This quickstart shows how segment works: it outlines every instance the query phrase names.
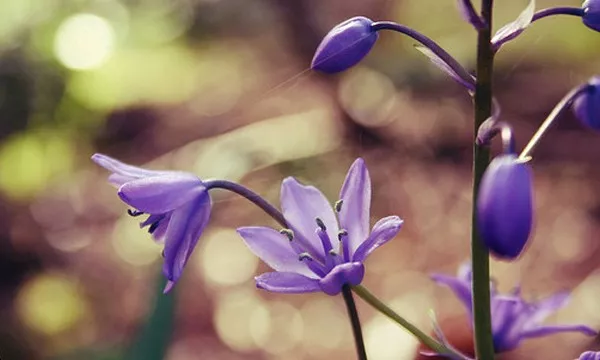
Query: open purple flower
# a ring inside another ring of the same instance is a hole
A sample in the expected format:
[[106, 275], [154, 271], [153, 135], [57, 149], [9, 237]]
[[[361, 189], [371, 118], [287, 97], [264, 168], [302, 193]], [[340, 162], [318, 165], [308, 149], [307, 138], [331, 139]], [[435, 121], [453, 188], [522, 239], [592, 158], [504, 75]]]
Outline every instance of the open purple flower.
[[587, 351], [583, 353], [582, 353], [578, 359], [579, 360], [600, 360], [600, 352], [597, 352]]
[[[567, 304], [569, 297], [568, 292], [561, 292], [537, 302], [527, 302], [520, 295], [520, 288], [516, 287], [511, 294], [498, 294], [492, 281], [491, 286], [491, 307], [492, 329], [495, 351], [500, 352], [509, 351], [516, 348], [524, 339], [544, 336], [562, 332], [580, 332], [586, 335], [593, 336], [598, 333], [586, 325], [542, 325], [541, 323], [550, 315]], [[473, 319], [472, 296], [472, 274], [471, 265], [467, 263], [460, 267], [457, 278], [441, 274], [432, 275], [433, 280], [449, 287], [466, 307], [472, 320]]]
[[399, 231], [403, 222], [398, 216], [390, 216], [379, 220], [369, 233], [371, 189], [369, 173], [362, 159], [357, 159], [350, 168], [340, 193], [340, 199], [335, 205], [335, 211], [322, 193], [314, 187], [300, 184], [296, 179], [289, 177], [283, 181], [281, 191], [281, 201], [283, 213], [289, 228], [279, 231], [266, 227], [242, 227], [237, 230], [251, 251], [276, 271], [256, 276], [257, 287], [270, 291], [284, 293], [301, 293], [322, 291], [330, 295], [337, 295], [345, 284], [357, 285], [362, 281], [364, 274], [364, 260], [374, 250], [393, 238]]
[[199, 178], [190, 173], [171, 171], [156, 171], [148, 170], [126, 164], [102, 154], [93, 154], [92, 160], [112, 173], [109, 177], [109, 182], [118, 188], [118, 195], [127, 204], [135, 209], [127, 212], [132, 216], [149, 215], [147, 219], [140, 223], [140, 227], [149, 227], [148, 232], [158, 241], [164, 244], [164, 257], [163, 272], [168, 280], [165, 292], [169, 291], [180, 277], [185, 266], [200, 236], [208, 223], [211, 209], [211, 201], [205, 186]]

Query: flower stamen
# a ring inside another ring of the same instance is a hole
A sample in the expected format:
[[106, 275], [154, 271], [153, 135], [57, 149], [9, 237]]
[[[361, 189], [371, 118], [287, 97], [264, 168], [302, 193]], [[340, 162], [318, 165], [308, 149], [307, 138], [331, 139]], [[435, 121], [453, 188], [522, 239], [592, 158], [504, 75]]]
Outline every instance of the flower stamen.
[[293, 230], [285, 228], [279, 231], [280, 233], [281, 234], [286, 236], [290, 242], [293, 241], [294, 237], [294, 233]]
[[314, 261], [313, 257], [307, 252], [306, 252], [299, 254], [299, 261], [309, 260], [310, 262]]
[[319, 230], [326, 231], [327, 228], [326, 227], [324, 223], [321, 219], [317, 217], [316, 220], [317, 226], [321, 229]]
[[341, 199], [337, 201], [336, 201], [334, 205], [335, 210], [339, 213], [339, 211], [340, 213], [342, 208], [343, 202], [343, 200]]
[[144, 214], [144, 212], [137, 210], [127, 209], [127, 211], [128, 215], [132, 217], [136, 217], [140, 216]]

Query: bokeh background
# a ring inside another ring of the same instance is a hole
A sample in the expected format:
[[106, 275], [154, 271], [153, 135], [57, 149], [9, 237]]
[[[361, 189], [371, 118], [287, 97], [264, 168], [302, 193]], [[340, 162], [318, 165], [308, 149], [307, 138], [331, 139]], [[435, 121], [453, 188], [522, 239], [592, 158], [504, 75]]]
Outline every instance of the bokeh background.
[[[471, 336], [464, 309], [448, 289], [434, 285], [427, 275], [432, 272], [453, 273], [469, 255], [471, 130], [471, 100], [462, 88], [430, 64], [402, 35], [383, 33], [372, 53], [358, 67], [337, 76], [316, 75], [307, 68], [320, 39], [334, 25], [354, 15], [402, 22], [435, 39], [468, 68], [473, 68], [475, 33], [461, 18], [451, 0], [0, 0], [0, 359], [5, 360], [36, 359], [155, 360], [218, 359], [353, 359], [353, 342], [342, 299], [321, 294], [277, 295], [254, 289], [253, 276], [267, 268], [249, 253], [234, 231], [237, 226], [273, 224], [265, 215], [238, 197], [216, 192], [211, 222], [174, 293], [159, 296], [163, 282], [160, 272], [161, 248], [129, 216], [106, 179], [107, 173], [88, 160], [95, 151], [105, 153], [130, 163], [154, 168], [192, 171], [202, 177], [240, 181], [277, 204], [280, 180], [290, 175], [320, 187], [334, 202], [348, 167], [356, 156], [365, 157], [374, 183], [372, 218], [398, 213], [406, 222], [399, 236], [368, 259], [365, 284], [400, 313], [430, 332], [428, 310], [433, 308], [452, 341], [468, 352]], [[515, 263], [492, 262], [492, 272], [504, 292], [521, 283], [525, 297], [534, 300], [564, 289], [573, 289], [572, 303], [547, 321], [600, 326], [600, 236], [600, 134], [585, 130], [569, 113], [556, 124], [534, 154], [536, 217], [535, 233], [527, 252]], [[600, 34], [587, 29], [577, 17], [561, 17], [538, 22], [498, 54], [495, 87], [505, 120], [513, 124], [519, 146], [523, 146], [556, 102], [571, 88], [600, 71]], [[412, 337], [357, 299], [370, 359], [416, 359], [419, 345]], [[582, 350], [599, 347], [592, 339], [574, 333], [530, 341], [503, 359], [574, 359]], [[497, 1], [495, 24], [508, 23], [526, 4], [525, 0]], [[580, 1], [538, 0], [538, 8], [561, 5], [580, 6]]]

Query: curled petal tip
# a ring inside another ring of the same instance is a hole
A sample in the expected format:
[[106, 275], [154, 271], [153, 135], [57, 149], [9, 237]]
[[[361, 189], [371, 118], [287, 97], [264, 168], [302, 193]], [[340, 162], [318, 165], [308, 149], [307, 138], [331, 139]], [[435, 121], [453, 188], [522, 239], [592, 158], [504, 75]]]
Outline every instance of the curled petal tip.
[[316, 51], [311, 64], [311, 69], [327, 73], [335, 73], [343, 71], [355, 65], [359, 62], [370, 52], [378, 37], [377, 32], [370, 27], [373, 21], [365, 17], [359, 16], [347, 20], [334, 27], [323, 39]]
[[166, 294], [170, 292], [173, 288], [175, 284], [175, 282], [170, 280], [168, 280], [166, 284], [164, 289], [163, 290], [163, 294]]

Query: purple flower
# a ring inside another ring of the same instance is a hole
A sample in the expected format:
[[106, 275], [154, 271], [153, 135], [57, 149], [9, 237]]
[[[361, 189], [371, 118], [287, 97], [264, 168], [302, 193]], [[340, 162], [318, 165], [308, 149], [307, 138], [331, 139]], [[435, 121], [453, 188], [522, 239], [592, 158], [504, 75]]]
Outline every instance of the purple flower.
[[583, 353], [582, 353], [578, 359], [579, 360], [600, 360], [600, 352], [597, 352], [587, 351]]
[[528, 164], [520, 160], [513, 154], [503, 154], [493, 159], [483, 176], [477, 200], [477, 228], [485, 244], [494, 255], [506, 259], [514, 259], [520, 255], [528, 240], [532, 226], [533, 211], [532, 200], [532, 174]]
[[311, 68], [326, 73], [335, 73], [343, 71], [355, 65], [367, 55], [374, 45], [378, 37], [377, 32], [370, 27], [373, 21], [365, 17], [359, 16], [347, 20], [334, 27], [324, 38], [321, 42], [316, 51], [311, 64]]
[[205, 186], [199, 178], [190, 173], [170, 171], [152, 171], [125, 164], [119, 161], [102, 154], [94, 154], [91, 159], [99, 165], [112, 172], [108, 179], [111, 184], [118, 188], [118, 194], [122, 201], [135, 209], [127, 212], [132, 216], [149, 215], [147, 219], [139, 224], [141, 228], [149, 226], [148, 230], [156, 240], [164, 244], [164, 257], [163, 272], [168, 281], [164, 291], [168, 292], [179, 278], [200, 236], [208, 223], [211, 209], [211, 201]]
[[[511, 294], [498, 294], [492, 281], [491, 286], [491, 307], [492, 329], [495, 351], [502, 352], [515, 349], [523, 339], [539, 337], [562, 332], [580, 332], [586, 335], [594, 336], [598, 333], [586, 325], [542, 325], [541, 323], [550, 315], [567, 304], [569, 297], [568, 292], [561, 292], [537, 302], [526, 302], [520, 295], [520, 288], [516, 287]], [[472, 298], [472, 271], [468, 262], [459, 268], [458, 276], [454, 277], [441, 274], [432, 275], [433, 280], [449, 287], [466, 307], [472, 321], [473, 317]]]
[[585, 0], [582, 6], [584, 12], [582, 18], [585, 25], [594, 30], [600, 31], [600, 0]]
[[362, 281], [364, 274], [364, 260], [374, 250], [393, 238], [399, 231], [403, 222], [398, 216], [390, 216], [379, 220], [369, 233], [371, 189], [369, 173], [362, 159], [357, 159], [350, 168], [340, 193], [340, 199], [335, 205], [335, 212], [323, 194], [315, 187], [303, 185], [290, 176], [283, 181], [281, 191], [281, 203], [284, 216], [289, 228], [279, 231], [266, 227], [242, 227], [237, 230], [251, 251], [276, 271], [256, 276], [257, 287], [270, 291], [284, 293], [301, 293], [322, 291], [330, 295], [337, 295], [345, 284], [357, 285]]
[[[600, 131], [600, 76], [595, 76], [588, 82], [589, 88], [575, 99], [573, 105], [573, 109], [576, 116], [584, 125], [596, 131]], [[599, 4], [600, 7], [600, 2], [596, 2]]]

